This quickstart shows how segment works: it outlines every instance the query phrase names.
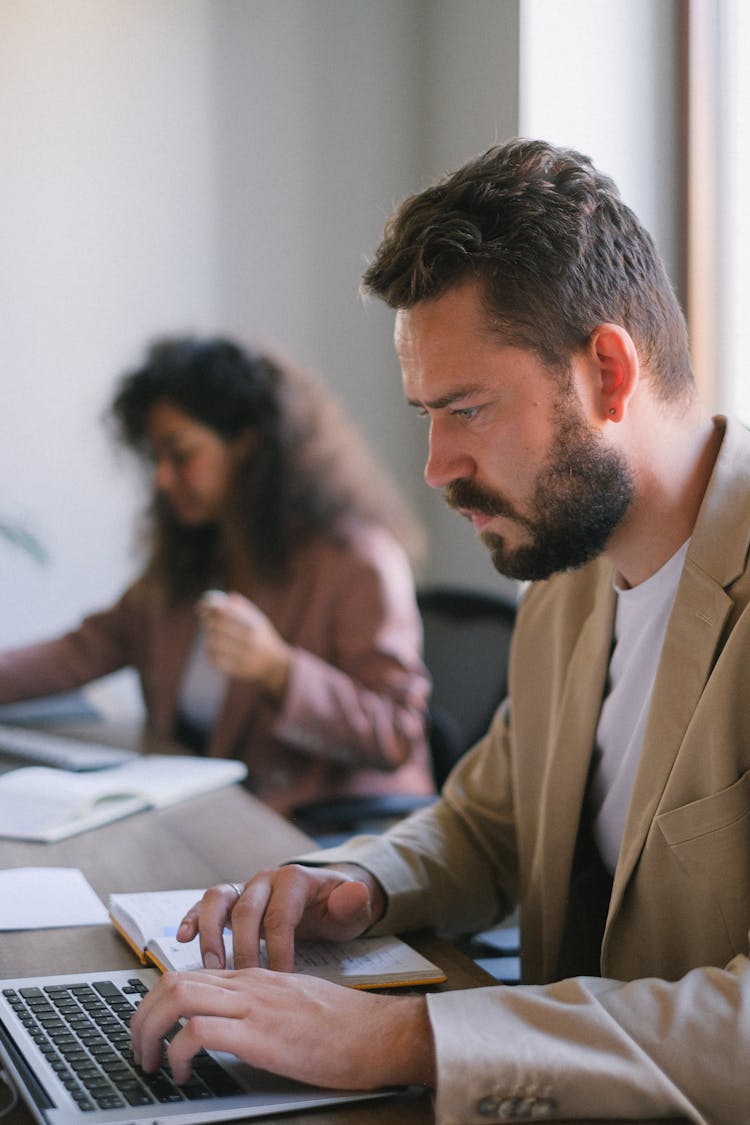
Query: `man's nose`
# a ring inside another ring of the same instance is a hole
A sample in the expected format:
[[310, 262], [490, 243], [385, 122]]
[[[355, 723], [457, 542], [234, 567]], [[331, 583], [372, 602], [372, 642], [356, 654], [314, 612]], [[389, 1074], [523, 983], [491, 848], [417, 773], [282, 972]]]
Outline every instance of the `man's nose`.
[[463, 451], [441, 431], [440, 427], [433, 424], [430, 431], [428, 456], [424, 472], [424, 479], [430, 487], [441, 489], [456, 479], [468, 478], [474, 475], [474, 463], [470, 456]]

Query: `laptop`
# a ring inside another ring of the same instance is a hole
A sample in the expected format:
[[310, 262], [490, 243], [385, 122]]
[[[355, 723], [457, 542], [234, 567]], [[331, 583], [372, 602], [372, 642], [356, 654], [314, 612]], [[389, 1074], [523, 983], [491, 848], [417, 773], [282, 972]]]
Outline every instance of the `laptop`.
[[37, 765], [76, 771], [84, 771], [104, 769], [133, 760], [139, 755], [134, 751], [34, 728], [12, 725], [0, 720], [0, 768], [14, 768], [24, 765]]
[[36, 977], [0, 981], [0, 1063], [32, 1114], [41, 1125], [105, 1125], [110, 1122], [177, 1125], [251, 1118], [387, 1096], [397, 1090], [369, 1092], [327, 1090], [288, 1080], [248, 1066], [234, 1056], [219, 1052], [202, 1052], [193, 1060], [193, 1072], [188, 1084], [178, 1087], [172, 1080], [166, 1061], [161, 1070], [148, 1076], [134, 1064], [130, 1044], [129, 1019], [139, 1000], [159, 978], [156, 970], [142, 969]]

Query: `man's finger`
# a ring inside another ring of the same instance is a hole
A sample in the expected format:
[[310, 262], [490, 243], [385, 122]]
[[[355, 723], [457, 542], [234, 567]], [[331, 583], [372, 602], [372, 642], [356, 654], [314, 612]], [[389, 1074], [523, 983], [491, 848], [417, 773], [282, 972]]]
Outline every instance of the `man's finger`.
[[261, 964], [260, 944], [262, 921], [272, 894], [272, 884], [269, 872], [261, 872], [248, 882], [241, 894], [235, 901], [231, 910], [231, 924], [233, 940], [233, 960], [236, 969], [257, 967]]
[[203, 964], [209, 969], [219, 969], [226, 967], [226, 958], [223, 937], [223, 932], [229, 921], [231, 909], [237, 898], [237, 892], [231, 884], [222, 884], [207, 890], [198, 906], [198, 931], [200, 935], [200, 947]]

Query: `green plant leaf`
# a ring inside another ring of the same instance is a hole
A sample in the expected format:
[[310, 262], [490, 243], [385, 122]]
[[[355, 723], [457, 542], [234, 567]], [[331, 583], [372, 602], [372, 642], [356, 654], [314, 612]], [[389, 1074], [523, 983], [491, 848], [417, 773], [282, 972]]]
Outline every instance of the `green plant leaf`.
[[37, 538], [19, 523], [6, 521], [0, 521], [0, 536], [13, 545], [28, 555], [41, 565], [46, 564], [49, 560], [49, 554]]

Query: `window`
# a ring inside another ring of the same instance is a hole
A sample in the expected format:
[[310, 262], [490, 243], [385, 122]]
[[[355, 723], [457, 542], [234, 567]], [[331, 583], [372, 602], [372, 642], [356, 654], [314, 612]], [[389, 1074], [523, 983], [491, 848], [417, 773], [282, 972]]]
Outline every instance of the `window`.
[[722, 412], [736, 414], [750, 425], [750, 4], [745, 0], [690, 0], [687, 25], [688, 219], [688, 317], [695, 370], [709, 406]]

